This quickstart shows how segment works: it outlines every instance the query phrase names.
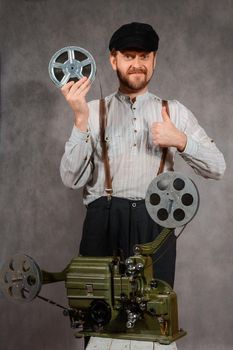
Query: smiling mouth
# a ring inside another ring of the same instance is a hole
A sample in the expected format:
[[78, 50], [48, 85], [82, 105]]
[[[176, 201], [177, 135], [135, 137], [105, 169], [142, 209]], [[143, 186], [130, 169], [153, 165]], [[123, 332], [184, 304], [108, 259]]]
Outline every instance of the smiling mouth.
[[133, 73], [129, 73], [129, 75], [143, 75], [141, 74], [145, 75], [145, 73], [143, 72], [131, 72]]

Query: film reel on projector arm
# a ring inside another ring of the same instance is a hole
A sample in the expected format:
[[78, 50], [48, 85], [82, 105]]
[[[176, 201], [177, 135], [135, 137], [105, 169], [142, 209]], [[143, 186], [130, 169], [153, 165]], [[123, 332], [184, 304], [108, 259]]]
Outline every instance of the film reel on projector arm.
[[7, 299], [19, 301], [24, 302], [30, 302], [37, 296], [40, 291], [42, 284], [42, 274], [40, 269], [36, 262], [29, 256], [22, 254], [16, 254], [14, 257], [8, 258], [1, 268], [0, 273], [0, 286], [3, 292]]
[[92, 83], [95, 79], [96, 73], [96, 64], [94, 59], [92, 55], [86, 50], [80, 47], [74, 46], [69, 46], [61, 49], [56, 52], [52, 57], [49, 63], [48, 69], [50, 77], [53, 82], [56, 86], [60, 88], [68, 82], [71, 81], [77, 81], [85, 76], [89, 78]]
[[147, 190], [145, 202], [148, 213], [155, 222], [163, 227], [170, 228], [174, 228], [185, 225], [195, 216], [199, 206], [199, 194], [196, 186], [192, 180], [186, 176], [177, 172], [169, 171], [161, 174], [152, 180]]

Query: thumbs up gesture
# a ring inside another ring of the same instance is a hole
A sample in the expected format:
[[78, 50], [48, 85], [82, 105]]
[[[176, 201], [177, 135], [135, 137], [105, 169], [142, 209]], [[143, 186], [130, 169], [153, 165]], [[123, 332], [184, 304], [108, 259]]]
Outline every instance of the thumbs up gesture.
[[187, 138], [185, 134], [183, 132], [176, 128], [176, 127], [172, 122], [168, 114], [167, 114], [165, 106], [163, 106], [162, 109], [162, 114], [163, 122], [156, 122], [152, 124], [151, 129], [152, 137], [154, 145], [158, 145], [163, 148], [164, 147], [176, 147], [178, 151], [182, 152], [185, 148], [187, 142]]

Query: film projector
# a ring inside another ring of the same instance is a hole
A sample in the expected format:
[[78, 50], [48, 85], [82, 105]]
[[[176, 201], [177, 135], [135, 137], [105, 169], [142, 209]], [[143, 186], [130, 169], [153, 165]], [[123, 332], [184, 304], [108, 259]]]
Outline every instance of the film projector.
[[[185, 175], [175, 172], [165, 172], [154, 179], [149, 186], [146, 195], [146, 207], [152, 219], [164, 228], [154, 241], [144, 244], [139, 244], [134, 247], [134, 255], [124, 260], [117, 256], [109, 257], [85, 257], [81, 256], [75, 257], [63, 271], [54, 273], [41, 270], [37, 263], [29, 256], [21, 254], [16, 255], [8, 259], [3, 266], [0, 273], [0, 283], [2, 291], [8, 299], [23, 302], [29, 302], [38, 297], [45, 300], [39, 293], [43, 285], [60, 281], [65, 282], [69, 307], [63, 309], [64, 315], [68, 316], [72, 327], [76, 329], [75, 337], [92, 336], [158, 342], [162, 344], [169, 344], [187, 333], [179, 328], [177, 298], [176, 294], [166, 282], [156, 279], [153, 269], [152, 255], [157, 251], [170, 235], [174, 228], [186, 225], [196, 214], [199, 203], [199, 196], [195, 184]], [[69, 74], [65, 77], [61, 78], [61, 81], [68, 78]], [[61, 306], [47, 299], [50, 303]]]

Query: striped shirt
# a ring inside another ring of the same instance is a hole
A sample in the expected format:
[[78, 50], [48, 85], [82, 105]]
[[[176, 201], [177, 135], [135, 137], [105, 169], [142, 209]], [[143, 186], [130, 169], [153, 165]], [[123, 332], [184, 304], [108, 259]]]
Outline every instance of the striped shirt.
[[[107, 124], [105, 134], [105, 139], [108, 145], [108, 155], [112, 180], [113, 196], [137, 200], [145, 198], [148, 185], [156, 175], [159, 167], [162, 153], [161, 148], [153, 143], [152, 136], [150, 130], [152, 123], [163, 121], [161, 113], [162, 99], [147, 91], [144, 95], [138, 95], [134, 103], [126, 96], [119, 91], [105, 98], [107, 111]], [[87, 132], [82, 132], [74, 126], [70, 137], [65, 146], [65, 152], [61, 160], [60, 171], [62, 180], [65, 185], [74, 189], [84, 187], [84, 201], [85, 205], [106, 194], [104, 187], [105, 183], [104, 166], [101, 157], [101, 151], [99, 127], [99, 100], [95, 100], [88, 103], [89, 113], [88, 128]], [[187, 135], [187, 143], [185, 149], [180, 155], [197, 173], [207, 178], [220, 179], [225, 171], [225, 162], [223, 156], [214, 143], [206, 134], [190, 111], [176, 100], [169, 100], [170, 117], [175, 126]], [[173, 170], [176, 148], [170, 147], [168, 151], [164, 171]]]

